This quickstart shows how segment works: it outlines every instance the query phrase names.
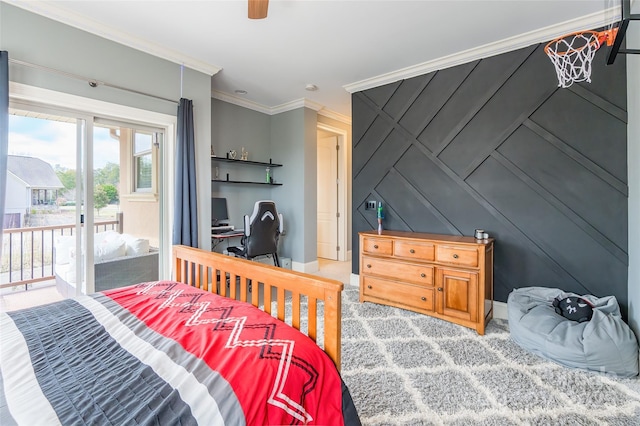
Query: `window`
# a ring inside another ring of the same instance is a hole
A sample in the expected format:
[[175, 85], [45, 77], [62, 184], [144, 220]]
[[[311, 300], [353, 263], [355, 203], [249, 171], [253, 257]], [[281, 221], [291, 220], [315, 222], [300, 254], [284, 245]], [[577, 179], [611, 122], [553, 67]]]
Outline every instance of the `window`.
[[133, 172], [134, 178], [134, 192], [152, 192], [152, 185], [153, 167], [152, 158], [153, 134], [136, 131], [134, 133], [133, 156], [133, 164], [134, 168]]

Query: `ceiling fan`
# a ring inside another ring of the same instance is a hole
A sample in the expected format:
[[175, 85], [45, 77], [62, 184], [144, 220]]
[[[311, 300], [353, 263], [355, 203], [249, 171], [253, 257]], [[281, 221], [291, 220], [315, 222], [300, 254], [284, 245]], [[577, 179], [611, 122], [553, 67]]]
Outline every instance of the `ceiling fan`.
[[248, 19], [263, 19], [267, 17], [268, 5], [268, 0], [248, 0]]

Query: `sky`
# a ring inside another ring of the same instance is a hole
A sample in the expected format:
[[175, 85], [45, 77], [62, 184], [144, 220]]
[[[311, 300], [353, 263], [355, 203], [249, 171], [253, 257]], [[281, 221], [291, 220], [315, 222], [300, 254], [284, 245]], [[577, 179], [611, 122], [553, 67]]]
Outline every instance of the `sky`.
[[[22, 116], [9, 115], [9, 144], [8, 151], [9, 155], [18, 155], [36, 157], [46, 161], [54, 167], [58, 165], [70, 169], [76, 169], [76, 124]], [[103, 168], [108, 162], [119, 164], [119, 146], [118, 141], [110, 137], [108, 129], [102, 128], [94, 128], [94, 169]]]

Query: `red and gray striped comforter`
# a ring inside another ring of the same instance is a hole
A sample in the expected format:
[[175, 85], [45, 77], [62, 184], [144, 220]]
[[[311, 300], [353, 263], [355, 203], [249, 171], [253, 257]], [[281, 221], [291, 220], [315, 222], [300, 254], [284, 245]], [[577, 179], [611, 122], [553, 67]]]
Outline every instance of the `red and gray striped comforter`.
[[98, 425], [152, 424], [251, 425], [309, 424], [359, 424], [349, 395], [332, 361], [315, 343], [301, 333], [249, 304], [217, 296], [180, 283], [164, 281], [141, 284], [30, 309], [2, 314], [0, 326], [0, 424], [49, 425], [93, 424]]

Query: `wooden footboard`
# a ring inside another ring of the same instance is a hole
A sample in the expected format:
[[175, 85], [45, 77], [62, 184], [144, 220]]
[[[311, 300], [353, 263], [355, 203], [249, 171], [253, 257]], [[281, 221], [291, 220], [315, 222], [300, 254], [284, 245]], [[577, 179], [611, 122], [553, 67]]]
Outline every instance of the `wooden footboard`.
[[[339, 281], [310, 275], [260, 263], [184, 246], [173, 246], [173, 260], [175, 280], [223, 296], [248, 302], [270, 314], [273, 309], [272, 304], [276, 305], [275, 312], [278, 319], [285, 321], [285, 297], [290, 298], [291, 308], [291, 324], [295, 329], [301, 330], [301, 296], [305, 296], [307, 301], [307, 329], [305, 334], [317, 342], [318, 309], [320, 300], [324, 308], [324, 343], [323, 348], [339, 370], [341, 358], [341, 295], [344, 285]], [[273, 303], [260, 303], [271, 299]]]

